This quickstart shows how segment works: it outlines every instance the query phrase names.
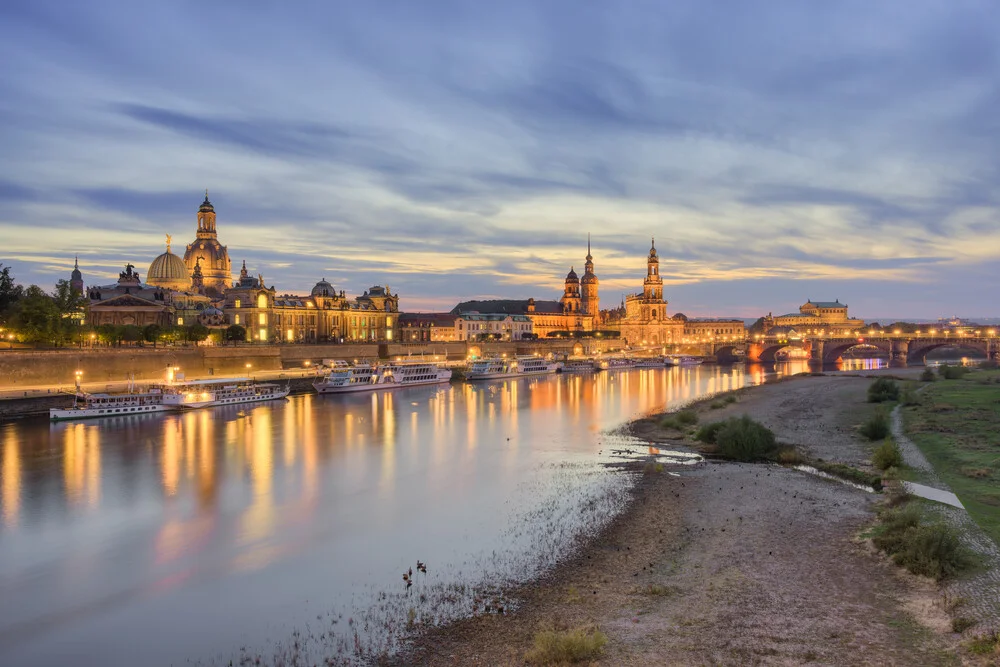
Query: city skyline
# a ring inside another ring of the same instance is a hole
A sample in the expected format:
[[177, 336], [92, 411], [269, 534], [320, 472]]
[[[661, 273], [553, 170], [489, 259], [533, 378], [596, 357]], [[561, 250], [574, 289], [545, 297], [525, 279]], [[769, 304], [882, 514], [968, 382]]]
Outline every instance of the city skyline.
[[[219, 235], [237, 266], [243, 260], [282, 292], [305, 293], [320, 277], [351, 293], [382, 283], [399, 292], [404, 310], [446, 310], [467, 298], [557, 298], [567, 269], [582, 267], [589, 230], [604, 305], [640, 289], [649, 237], [656, 236], [669, 310], [695, 316], [753, 317], [812, 300], [840, 299], [859, 317], [997, 316], [976, 289], [1000, 269], [994, 121], [998, 56], [994, 6], [840, 4], [816, 10], [787, 2], [719, 10], [685, 2], [669, 7], [619, 3], [582, 11], [558, 2], [538, 11], [528, 2], [498, 8], [435, 3], [380, 12], [373, 6], [303, 4], [297, 10], [230, 4], [144, 8], [103, 0], [83, 7], [15, 2], [0, 8], [0, 52], [12, 66], [0, 78], [0, 138], [6, 158], [0, 169], [0, 262], [13, 266], [18, 281], [49, 287], [79, 259], [87, 281], [110, 282], [128, 260], [144, 272], [170, 233], [178, 247], [193, 240], [200, 192], [207, 187], [218, 212]], [[809, 38], [822, 25], [824, 40]]]

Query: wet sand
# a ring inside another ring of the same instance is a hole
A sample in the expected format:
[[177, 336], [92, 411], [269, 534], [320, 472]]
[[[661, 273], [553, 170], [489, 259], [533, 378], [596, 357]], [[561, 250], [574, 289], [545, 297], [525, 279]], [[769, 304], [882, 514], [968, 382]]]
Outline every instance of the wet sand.
[[[546, 577], [512, 592], [521, 603], [514, 613], [482, 615], [427, 632], [400, 665], [521, 665], [537, 631], [548, 628], [599, 627], [609, 638], [599, 665], [723, 664], [960, 665], [959, 644], [936, 584], [899, 571], [857, 537], [870, 522], [880, 496], [779, 466], [712, 462], [662, 470], [633, 463], [642, 472], [628, 509], [572, 559], [557, 566]], [[700, 404], [702, 422], [747, 413], [774, 429], [780, 441], [797, 444], [809, 455], [861, 466], [868, 460], [870, 447], [854, 435], [854, 428], [868, 415], [864, 395], [870, 379], [831, 376], [796, 379], [743, 392], [740, 402], [715, 411]], [[655, 442], [670, 441], [649, 419], [632, 424], [636, 436]]]

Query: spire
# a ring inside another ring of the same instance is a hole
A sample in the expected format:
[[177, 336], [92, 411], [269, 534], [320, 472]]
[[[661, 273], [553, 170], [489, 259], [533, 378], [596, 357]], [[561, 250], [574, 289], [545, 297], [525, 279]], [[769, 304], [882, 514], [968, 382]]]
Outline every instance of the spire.
[[75, 255], [74, 269], [77, 270], [79, 269], [78, 262], [78, 255]]
[[651, 237], [651, 250], [654, 250], [655, 252], [655, 237]]
[[591, 250], [591, 235], [588, 231], [588, 250], [586, 259], [590, 260], [592, 259]]

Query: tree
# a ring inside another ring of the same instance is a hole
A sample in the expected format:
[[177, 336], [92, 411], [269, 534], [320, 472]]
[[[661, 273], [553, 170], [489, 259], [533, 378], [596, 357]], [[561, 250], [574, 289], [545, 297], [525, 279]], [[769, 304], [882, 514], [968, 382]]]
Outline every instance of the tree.
[[38, 286], [32, 284], [23, 294], [11, 309], [10, 323], [18, 332], [21, 339], [32, 344], [46, 343], [51, 344], [59, 341], [61, 337], [61, 314], [53, 299]]
[[126, 342], [134, 343], [143, 340], [144, 331], [143, 328], [133, 324], [123, 326], [121, 339]]
[[230, 325], [225, 331], [224, 340], [232, 342], [246, 342], [246, 329], [239, 325]]
[[207, 327], [199, 323], [196, 323], [187, 327], [186, 336], [187, 340], [198, 343], [205, 340], [209, 336], [209, 331]]
[[153, 343], [155, 349], [155, 346], [163, 332], [162, 328], [157, 324], [150, 324], [143, 328], [142, 334], [142, 338], [144, 341]]
[[110, 345], [117, 345], [121, 340], [124, 333], [124, 327], [112, 324], [101, 324], [95, 329], [98, 339], [103, 343]]
[[0, 324], [6, 323], [13, 305], [19, 301], [23, 296], [24, 290], [22, 286], [15, 283], [9, 267], [0, 264]]
[[902, 333], [914, 333], [918, 328], [917, 324], [905, 322], [895, 322], [884, 328], [889, 331], [894, 331], [898, 330]]

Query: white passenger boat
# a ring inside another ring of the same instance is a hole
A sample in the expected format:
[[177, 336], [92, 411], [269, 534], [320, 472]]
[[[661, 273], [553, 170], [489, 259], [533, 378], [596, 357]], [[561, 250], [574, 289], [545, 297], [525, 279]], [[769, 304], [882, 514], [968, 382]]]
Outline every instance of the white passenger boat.
[[634, 368], [665, 368], [665, 361], [663, 357], [645, 357], [634, 359]]
[[509, 358], [496, 357], [477, 360], [472, 363], [466, 376], [467, 380], [485, 380], [548, 374], [555, 373], [560, 367], [559, 363], [547, 361], [539, 357], [526, 355]]
[[374, 365], [363, 363], [352, 366], [343, 361], [336, 361], [328, 375], [312, 384], [319, 394], [336, 393], [348, 393], [444, 383], [449, 382], [452, 377], [451, 369], [441, 368], [434, 364], [421, 362], [411, 363], [392, 363], [381, 365]]
[[678, 365], [683, 366], [689, 366], [700, 365], [704, 362], [702, 359], [695, 357], [686, 356], [678, 358]]
[[605, 369], [610, 370], [625, 370], [633, 368], [635, 364], [633, 359], [626, 357], [609, 357], [601, 360], [606, 363]]
[[163, 401], [170, 409], [179, 410], [276, 400], [285, 398], [289, 393], [291, 387], [272, 383], [260, 383], [245, 377], [215, 378], [186, 381], [175, 381], [164, 388]]
[[594, 359], [592, 363], [593, 369], [599, 371], [604, 370], [608, 370], [610, 366], [607, 359]]
[[171, 408], [164, 404], [162, 391], [154, 388], [146, 392], [139, 393], [111, 394], [102, 393], [98, 394], [81, 393], [77, 395], [74, 407], [59, 409], [54, 408], [49, 411], [50, 420], [55, 421], [84, 419], [104, 417], [116, 417], [139, 414], [146, 414], [169, 411]]
[[596, 371], [593, 361], [589, 360], [572, 360], [564, 363], [561, 369], [563, 373], [590, 373]]

